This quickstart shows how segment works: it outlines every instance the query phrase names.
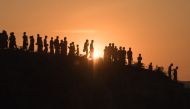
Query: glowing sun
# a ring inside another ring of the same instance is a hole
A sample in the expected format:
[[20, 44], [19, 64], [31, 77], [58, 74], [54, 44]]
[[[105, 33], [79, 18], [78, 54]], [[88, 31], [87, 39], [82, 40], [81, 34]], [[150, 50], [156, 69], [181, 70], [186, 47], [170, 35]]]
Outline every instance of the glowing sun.
[[94, 59], [98, 59], [98, 58], [102, 57], [102, 53], [98, 50], [95, 50], [94, 53]]

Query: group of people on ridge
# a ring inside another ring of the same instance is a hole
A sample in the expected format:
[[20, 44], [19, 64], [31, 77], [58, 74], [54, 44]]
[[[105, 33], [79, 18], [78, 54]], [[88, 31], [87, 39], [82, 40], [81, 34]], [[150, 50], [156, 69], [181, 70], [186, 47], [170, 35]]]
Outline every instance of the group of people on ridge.
[[17, 48], [15, 34], [14, 36], [14, 32], [11, 32], [9, 37], [7, 33], [4, 29], [1, 34], [0, 32], [0, 49], [5, 49], [9, 48], [12, 49]]
[[[35, 43], [35, 41], [34, 36], [30, 36], [28, 40], [28, 37], [25, 31], [23, 34], [23, 42], [22, 49], [25, 51], [34, 52], [34, 50], [35, 44], [37, 45], [37, 52], [40, 53], [48, 53], [48, 49], [50, 54], [61, 54], [65, 56], [67, 55], [72, 56], [78, 56], [80, 55], [79, 51], [79, 45], [76, 45], [76, 47], [75, 47], [75, 43], [73, 42], [70, 43], [68, 47], [68, 45], [67, 36], [66, 38], [65, 36], [63, 40], [59, 40], [59, 36], [58, 36], [54, 39], [52, 36], [48, 45], [48, 36], [45, 36], [43, 40], [39, 34], [37, 34], [37, 38], [36, 43]], [[11, 32], [9, 37], [7, 33], [4, 29], [2, 33], [0, 33], [0, 49], [17, 49], [16, 40], [16, 36], [15, 38], [14, 32]], [[87, 53], [85, 55], [87, 58], [90, 52], [90, 58], [93, 58], [94, 50], [94, 40], [91, 41], [90, 46], [90, 51], [89, 48], [89, 43], [88, 39], [87, 39], [84, 45], [84, 47], [83, 52]]]
[[[178, 67], [177, 65], [176, 68], [172, 69], [173, 65], [173, 63], [171, 63], [168, 68], [168, 77], [172, 80], [173, 79], [175, 81], [179, 80], [178, 79], [177, 75], [178, 71], [177, 73]], [[172, 71], [173, 71], [173, 72], [172, 73]]]
[[[104, 60], [107, 62], [115, 63], [119, 63], [123, 64], [123, 65], [127, 63], [126, 60], [127, 58], [128, 62], [128, 65], [132, 65], [133, 59], [133, 53], [131, 48], [130, 47], [128, 51], [126, 51], [125, 47], [121, 47], [121, 45], [118, 49], [117, 45], [116, 47], [114, 43], [109, 43], [109, 45], [107, 46], [105, 46], [104, 53]], [[140, 53], [139, 56], [137, 58], [137, 65], [141, 67], [142, 65], [142, 57]]]
[[[52, 36], [51, 38], [48, 45], [48, 36], [45, 36], [43, 40], [39, 34], [37, 34], [37, 39], [35, 44], [35, 41], [34, 36], [30, 36], [28, 41], [28, 37], [25, 31], [23, 34], [23, 42], [22, 49], [25, 51], [34, 52], [34, 47], [36, 43], [37, 47], [37, 52], [40, 53], [48, 53], [53, 54], [67, 56], [80, 56], [79, 49], [79, 45], [76, 45], [76, 48], [74, 42], [71, 42], [68, 47], [68, 44], [67, 37], [63, 37], [65, 38], [62, 40], [59, 39], [59, 36], [58, 36], [54, 39]], [[124, 64], [128, 63], [129, 66], [132, 65], [133, 61], [133, 53], [131, 48], [128, 49], [128, 51], [126, 51], [125, 47], [121, 47], [120, 45], [119, 49], [114, 43], [109, 43], [109, 45], [107, 46], [105, 46], [104, 53], [104, 61], [110, 63], [119, 63], [123, 65], [126, 65]], [[17, 49], [16, 38], [13, 31], [10, 33], [10, 37], [4, 29], [1, 34], [0, 32], [0, 49], [13, 49], [11, 50]], [[84, 53], [85, 51], [85, 57], [93, 58], [94, 56], [94, 40], [91, 40], [91, 42], [89, 45], [89, 40], [87, 39], [84, 44], [83, 51]], [[168, 66], [168, 77], [176, 81], [178, 80], [177, 75], [178, 66], [174, 69], [172, 69], [173, 64], [170, 64], [169, 68]], [[137, 65], [140, 67], [142, 67], [142, 57], [140, 53], [137, 58]], [[148, 69], [152, 71], [153, 70], [153, 66], [151, 62], [148, 67]], [[126, 62], [126, 58], [128, 61], [129, 62]], [[172, 75], [173, 72], [173, 77]]]

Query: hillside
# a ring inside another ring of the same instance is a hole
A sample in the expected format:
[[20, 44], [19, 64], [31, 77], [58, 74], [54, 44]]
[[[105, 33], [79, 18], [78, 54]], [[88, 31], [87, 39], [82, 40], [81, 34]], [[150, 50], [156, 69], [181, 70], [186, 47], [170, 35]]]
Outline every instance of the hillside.
[[0, 96], [1, 103], [0, 107], [4, 108], [43, 109], [107, 109], [140, 109], [138, 108], [145, 109], [190, 109], [190, 94], [187, 90], [183, 88], [183, 84], [170, 80], [162, 71], [150, 71], [143, 68], [139, 68], [135, 66], [119, 65], [116, 63], [106, 63], [101, 59], [95, 61], [87, 59], [83, 57], [73, 57], [57, 55], [41, 54], [25, 52], [18, 50], [16, 51], [4, 50], [0, 52], [0, 85], [1, 89], [0, 92], [1, 98]]

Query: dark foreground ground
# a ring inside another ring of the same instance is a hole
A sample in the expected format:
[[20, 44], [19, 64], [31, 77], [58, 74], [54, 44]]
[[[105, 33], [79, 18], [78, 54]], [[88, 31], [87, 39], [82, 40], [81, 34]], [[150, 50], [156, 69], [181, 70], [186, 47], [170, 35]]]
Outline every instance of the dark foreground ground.
[[93, 62], [81, 57], [68, 57], [37, 54], [30, 53], [19, 51], [9, 51], [0, 51], [0, 108], [3, 109], [8, 108], [13, 109], [17, 108], [22, 109], [190, 109], [190, 94], [188, 90], [184, 89], [182, 84], [170, 80], [161, 72], [149, 71], [145, 69], [140, 69], [134, 66], [121, 66], [117, 64], [107, 64], [100, 60], [97, 62]]

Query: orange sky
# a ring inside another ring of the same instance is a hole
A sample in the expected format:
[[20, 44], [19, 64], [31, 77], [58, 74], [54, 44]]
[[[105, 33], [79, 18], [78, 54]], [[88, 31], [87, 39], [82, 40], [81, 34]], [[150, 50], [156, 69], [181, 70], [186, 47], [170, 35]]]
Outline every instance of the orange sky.
[[74, 41], [82, 47], [86, 38], [95, 40], [95, 50], [103, 51], [104, 46], [110, 42], [114, 42], [118, 45], [127, 47], [131, 46], [134, 52], [134, 60], [139, 53], [142, 53], [143, 58], [143, 62], [147, 64], [152, 61], [154, 65], [162, 65], [165, 67], [172, 62], [176, 65], [179, 65], [179, 80], [190, 80], [190, 70], [189, 66], [190, 60], [189, 56], [190, 52], [190, 14], [190, 0], [0, 0], [0, 30], [5, 29], [9, 32], [14, 31], [19, 42], [23, 39], [21, 39], [23, 31], [28, 32], [28, 35], [35, 35], [39, 32], [43, 37], [44, 35], [53, 36], [59, 35], [62, 37], [66, 35], [69, 41]]

